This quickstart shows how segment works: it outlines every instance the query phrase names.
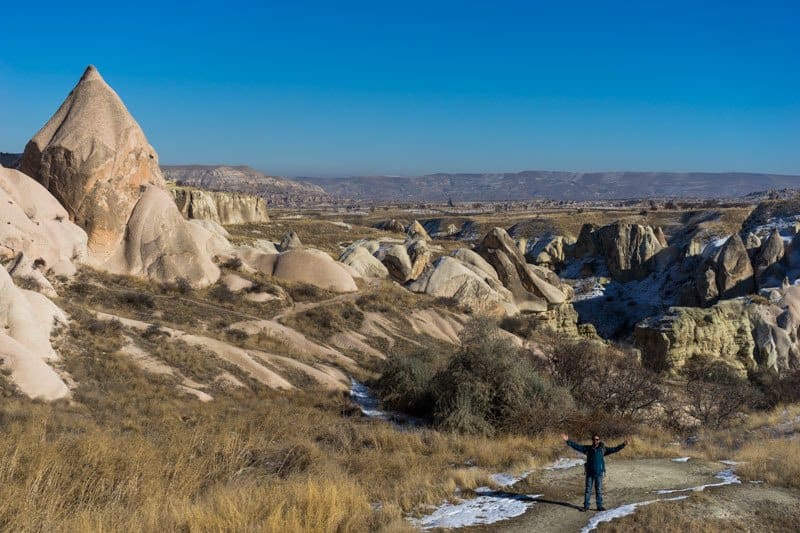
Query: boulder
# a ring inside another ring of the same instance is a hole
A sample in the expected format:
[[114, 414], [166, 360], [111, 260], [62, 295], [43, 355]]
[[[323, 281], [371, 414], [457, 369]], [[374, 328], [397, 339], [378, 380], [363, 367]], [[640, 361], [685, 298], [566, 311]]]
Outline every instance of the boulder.
[[597, 255], [598, 250], [595, 233], [598, 226], [590, 223], [585, 223], [582, 226], [573, 251], [574, 258], [580, 258]]
[[150, 145], [141, 129], [115, 92], [108, 86], [94, 67], [90, 66], [58, 110], [41, 130], [27, 143], [20, 165], [20, 170], [40, 182], [65, 207], [70, 219], [87, 232], [90, 259], [96, 264], [103, 264], [120, 247], [125, 234], [126, 224], [141, 196], [143, 187], [149, 185], [164, 186], [156, 152]]
[[409, 277], [410, 280], [415, 280], [420, 277], [425, 270], [430, 265], [431, 252], [428, 247], [426, 241], [421, 239], [416, 239], [407, 245], [407, 251], [412, 264], [412, 268]]
[[0, 362], [10, 373], [10, 378], [21, 392], [32, 398], [38, 398], [44, 400], [54, 400], [69, 396], [69, 390], [65, 383], [48, 363], [59, 358], [50, 343], [50, 336], [55, 325], [67, 323], [66, 317], [61, 310], [45, 297], [40, 294], [16, 287], [8, 273], [0, 267]]
[[564, 236], [559, 235], [546, 238], [540, 239], [531, 246], [525, 246], [525, 257], [529, 262], [558, 271], [563, 267], [567, 259], [567, 253], [568, 247], [574, 243]]
[[655, 269], [654, 259], [665, 247], [660, 241], [652, 227], [622, 222], [617, 222], [601, 227], [595, 231], [600, 252], [604, 257], [610, 273], [615, 280], [622, 281], [639, 280], [644, 278]]
[[722, 247], [716, 260], [716, 280], [720, 298], [728, 299], [749, 294], [755, 291], [754, 274], [747, 251], [741, 238], [738, 234], [733, 234]]
[[499, 282], [499, 278], [497, 273], [491, 265], [477, 253], [475, 251], [465, 248], [458, 248], [451, 253], [451, 256], [470, 266], [473, 270], [478, 269], [481, 273], [481, 275]]
[[277, 248], [280, 252], [284, 252], [291, 249], [297, 248], [301, 248], [303, 245], [298, 236], [294, 231], [290, 231], [283, 236]]
[[344, 264], [354, 269], [361, 277], [368, 278], [379, 278], [381, 279], [389, 277], [389, 272], [384, 264], [370, 253], [368, 249], [362, 246], [357, 246], [352, 249], [343, 253], [339, 260]]
[[185, 187], [172, 187], [170, 190], [180, 211], [186, 218], [195, 219], [208, 219], [223, 225], [269, 223], [266, 204], [263, 198], [253, 195], [230, 192], [209, 191]]
[[785, 255], [784, 242], [777, 229], [773, 229], [770, 235], [764, 242], [754, 257], [753, 262], [757, 283], [759, 287], [772, 286], [777, 285], [785, 276], [785, 270], [780, 263]]
[[401, 283], [407, 282], [411, 277], [413, 270], [413, 266], [406, 247], [399, 244], [390, 246], [386, 249], [382, 261], [392, 278]]
[[199, 225], [187, 221], [181, 216], [168, 192], [156, 186], [148, 186], [138, 201], [128, 221], [125, 238], [113, 255], [100, 267], [114, 273], [135, 276], [143, 276], [161, 283], [173, 283], [182, 278], [194, 287], [205, 287], [216, 282], [221, 272], [212, 260], [215, 238], [213, 234]]
[[549, 304], [561, 304], [566, 300], [567, 296], [560, 281], [552, 272], [545, 274], [545, 269], [540, 269], [526, 263], [524, 257], [506, 231], [500, 228], [494, 228], [484, 238], [480, 247], [480, 254], [494, 269], [503, 285], [513, 293], [515, 302], [521, 311], [541, 312], [547, 310]]
[[278, 255], [273, 274], [274, 277], [288, 281], [305, 283], [336, 292], [353, 292], [357, 290], [355, 282], [343, 265], [335, 261], [325, 253], [316, 250], [301, 248], [293, 248]]
[[26, 175], [15, 170], [0, 168], [0, 225], [0, 262], [5, 263], [13, 259], [18, 263], [17, 272], [24, 262], [28, 271], [34, 268], [39, 272], [51, 272], [55, 275], [71, 275], [75, 272], [77, 264], [86, 258], [87, 252], [87, 235], [82, 229], [69, 221], [68, 213], [44, 187]]
[[746, 236], [744, 240], [745, 248], [747, 249], [748, 253], [751, 258], [757, 253], [762, 244], [761, 240], [754, 232], [749, 232]]
[[236, 249], [233, 255], [241, 260], [242, 264], [247, 268], [267, 275], [273, 275], [279, 255], [277, 252], [273, 253], [265, 249], [243, 246]]
[[418, 280], [409, 285], [410, 290], [438, 297], [449, 298], [456, 300], [463, 306], [474, 312], [500, 316], [517, 314], [519, 311], [513, 301], [513, 295], [495, 280], [485, 277], [481, 269], [465, 263], [454, 257], [445, 256], [438, 259], [433, 266]]
[[431, 240], [431, 238], [426, 230], [419, 221], [415, 220], [407, 227], [406, 233], [414, 239], [423, 239], [427, 241]]

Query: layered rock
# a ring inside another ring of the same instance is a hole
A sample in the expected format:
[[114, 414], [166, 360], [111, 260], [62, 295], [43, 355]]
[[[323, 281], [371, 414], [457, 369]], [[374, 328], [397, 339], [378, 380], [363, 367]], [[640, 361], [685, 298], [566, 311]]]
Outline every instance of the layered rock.
[[800, 349], [797, 334], [800, 323], [800, 287], [787, 287], [780, 291], [776, 290], [777, 298], [769, 303], [748, 298], [740, 298], [722, 301], [706, 309], [682, 307], [671, 308], [667, 314], [646, 320], [637, 325], [634, 335], [637, 344], [642, 351], [642, 362], [653, 369], [677, 372], [693, 358], [722, 361], [744, 375], [749, 369], [764, 368], [782, 371], [797, 367], [800, 362]]
[[89, 66], [76, 86], [50, 120], [27, 144], [20, 165], [20, 170], [34, 178], [47, 188], [66, 209], [70, 219], [87, 231], [90, 257], [98, 263], [106, 261], [121, 244], [124, 237], [126, 224], [146, 185], [164, 186], [164, 181], [159, 168], [157, 155], [140, 128], [116, 93], [108, 86], [94, 67]]
[[206, 219], [225, 225], [264, 223], [269, 221], [266, 204], [262, 198], [252, 195], [228, 192], [206, 191], [197, 189], [181, 187], [174, 187], [170, 190], [180, 211], [188, 219]]

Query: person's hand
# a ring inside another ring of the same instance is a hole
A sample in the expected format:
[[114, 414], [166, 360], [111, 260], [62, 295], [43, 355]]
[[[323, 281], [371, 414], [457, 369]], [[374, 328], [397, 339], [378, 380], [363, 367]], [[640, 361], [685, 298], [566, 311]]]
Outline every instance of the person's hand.
[[629, 439], [628, 441], [627, 437], [624, 441], [624, 445], [626, 445], [626, 447], [629, 443]]
[[563, 433], [562, 432], [561, 437], [565, 442], [569, 440], [569, 438], [567, 434]]

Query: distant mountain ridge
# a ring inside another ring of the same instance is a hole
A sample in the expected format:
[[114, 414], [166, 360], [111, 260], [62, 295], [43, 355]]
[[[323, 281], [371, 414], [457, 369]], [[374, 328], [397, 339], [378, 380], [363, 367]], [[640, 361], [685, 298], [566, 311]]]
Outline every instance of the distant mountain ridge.
[[752, 173], [596, 172], [524, 171], [516, 173], [439, 173], [415, 177], [374, 176], [339, 178], [317, 178], [299, 177], [297, 181], [320, 186], [333, 197], [367, 201], [446, 201], [450, 199], [457, 202], [490, 201], [512, 201], [545, 198], [556, 200], [604, 200], [659, 197], [716, 198], [740, 197], [756, 191], [800, 187], [800, 176]]
[[165, 178], [178, 184], [206, 189], [254, 194], [263, 198], [271, 205], [309, 205], [329, 202], [329, 196], [320, 186], [299, 182], [280, 177], [271, 176], [247, 166], [207, 165], [162, 165], [161, 169]]

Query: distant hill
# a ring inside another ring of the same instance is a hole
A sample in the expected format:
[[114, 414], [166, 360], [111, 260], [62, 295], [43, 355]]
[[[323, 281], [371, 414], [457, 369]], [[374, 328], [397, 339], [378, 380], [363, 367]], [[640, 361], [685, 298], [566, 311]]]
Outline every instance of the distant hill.
[[280, 177], [269, 176], [248, 166], [161, 165], [161, 170], [166, 179], [181, 184], [206, 189], [233, 192], [240, 192], [254, 194], [262, 197], [271, 205], [309, 205], [329, 202], [329, 196], [320, 186], [295, 181]]
[[510, 201], [543, 198], [558, 200], [600, 200], [642, 198], [721, 198], [740, 197], [756, 191], [800, 187], [800, 176], [747, 173], [698, 173], [640, 172], [603, 172], [581, 173], [550, 171], [525, 171], [517, 173], [456, 174], [440, 173], [416, 177], [393, 177], [381, 176], [337, 178], [295, 178], [299, 181], [319, 186], [332, 196], [365, 201], [446, 201], [450, 199], [457, 202], [490, 201]]

